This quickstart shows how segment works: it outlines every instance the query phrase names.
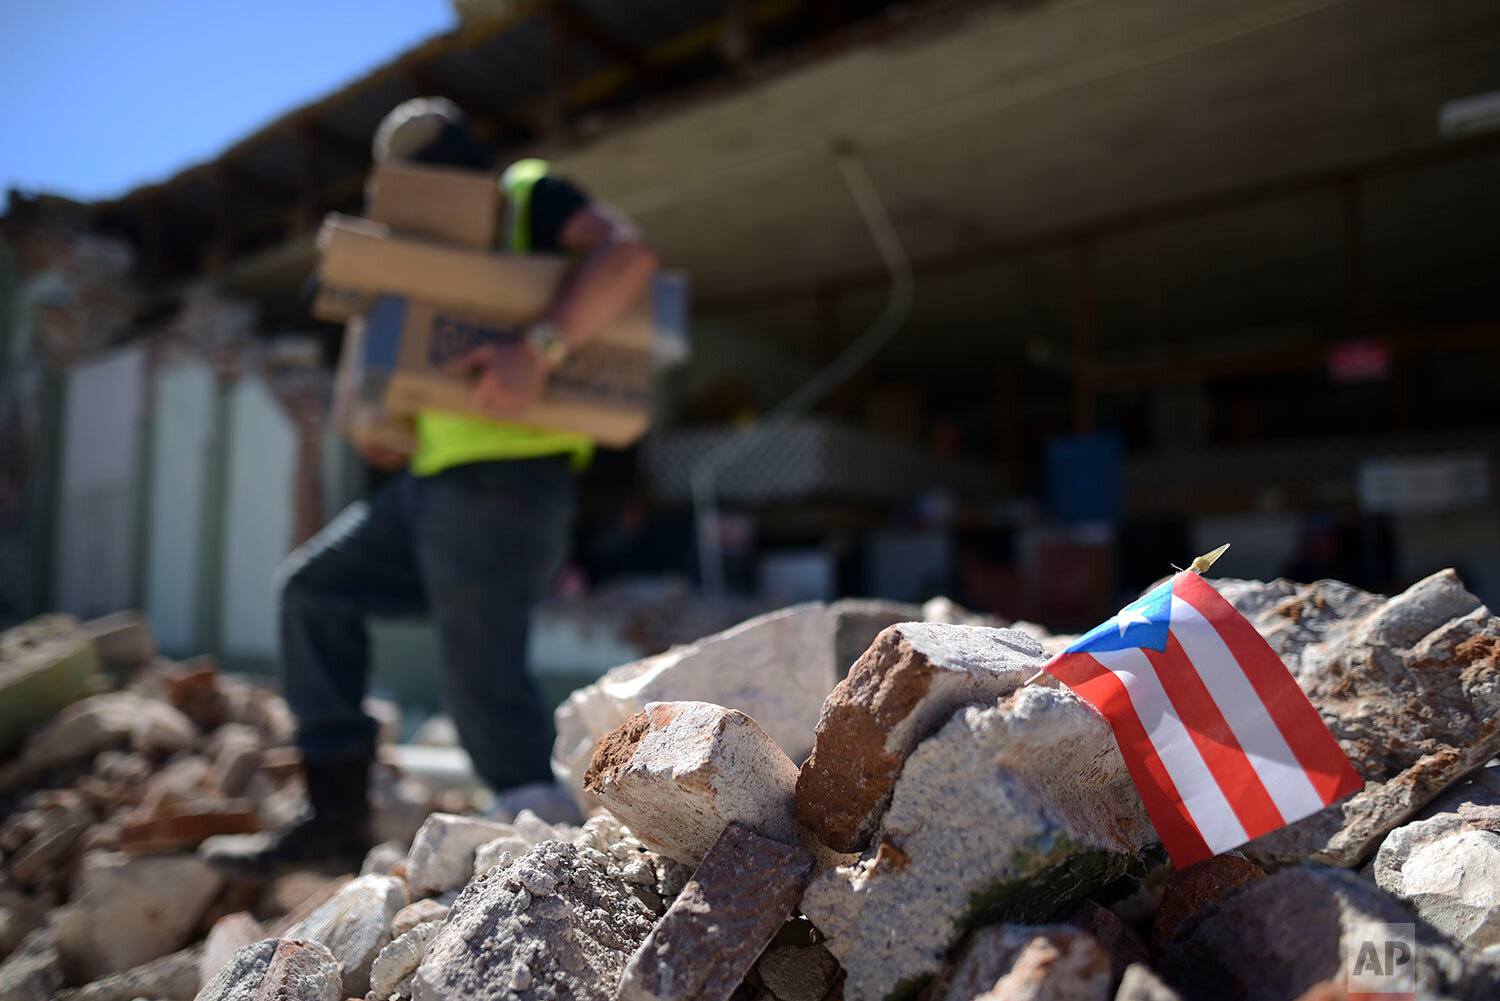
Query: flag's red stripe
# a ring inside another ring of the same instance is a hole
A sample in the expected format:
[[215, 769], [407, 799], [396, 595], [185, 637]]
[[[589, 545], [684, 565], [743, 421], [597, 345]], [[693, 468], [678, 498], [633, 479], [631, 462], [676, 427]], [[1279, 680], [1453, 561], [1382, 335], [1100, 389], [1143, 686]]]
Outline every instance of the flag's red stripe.
[[1197, 574], [1181, 574], [1173, 590], [1211, 623], [1234, 655], [1291, 750], [1326, 805], [1361, 788], [1364, 784], [1322, 719], [1278, 655], [1248, 620], [1238, 613], [1217, 591]]
[[1142, 648], [1142, 652], [1150, 662], [1177, 714], [1248, 836], [1252, 838], [1285, 825], [1285, 821], [1200, 676], [1196, 667], [1173, 634], [1169, 632], [1165, 652]]
[[1158, 834], [1173, 862], [1179, 868], [1207, 858], [1213, 855], [1189, 814], [1182, 798], [1160, 759], [1122, 681], [1088, 653], [1067, 653], [1053, 659], [1045, 668], [1076, 694], [1094, 706], [1109, 720], [1129, 773]]

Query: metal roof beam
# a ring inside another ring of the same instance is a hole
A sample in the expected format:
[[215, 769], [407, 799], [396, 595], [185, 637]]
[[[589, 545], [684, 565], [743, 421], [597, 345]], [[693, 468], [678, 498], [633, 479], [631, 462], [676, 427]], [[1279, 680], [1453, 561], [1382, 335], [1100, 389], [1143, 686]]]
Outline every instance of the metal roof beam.
[[367, 165], [371, 157], [371, 151], [369, 143], [351, 139], [319, 122], [308, 121], [301, 124], [292, 134], [300, 138], [310, 135], [315, 135], [321, 151], [333, 151], [356, 163]]
[[561, 140], [567, 132], [570, 107], [569, 91], [572, 80], [572, 69], [569, 49], [572, 41], [572, 30], [568, 19], [558, 4], [548, 6], [546, 13], [547, 43], [547, 87], [543, 115], [546, 138], [555, 141]]
[[644, 53], [637, 51], [617, 37], [612, 30], [571, 0], [557, 0], [555, 7], [557, 14], [566, 24], [573, 37], [587, 44], [612, 60], [626, 65], [648, 91], [659, 91], [664, 85], [663, 74], [659, 68], [647, 62]]
[[535, 117], [522, 108], [515, 106], [503, 106], [439, 79], [425, 67], [413, 66], [407, 69], [407, 80], [412, 89], [419, 93], [442, 97], [452, 101], [473, 120], [518, 132], [528, 137], [536, 136], [542, 129]]

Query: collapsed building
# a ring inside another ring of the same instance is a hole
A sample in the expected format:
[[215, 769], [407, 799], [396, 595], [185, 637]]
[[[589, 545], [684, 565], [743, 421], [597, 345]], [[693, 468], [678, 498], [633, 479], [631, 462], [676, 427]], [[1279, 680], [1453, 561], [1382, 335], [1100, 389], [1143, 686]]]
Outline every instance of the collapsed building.
[[576, 799], [576, 815], [473, 814], [464, 800], [382, 767], [373, 805], [380, 837], [358, 873], [291, 872], [270, 880], [227, 879], [204, 861], [221, 843], [285, 821], [301, 801], [288, 710], [275, 693], [196, 664], [158, 658], [140, 620], [45, 620], [0, 638], [0, 680], [53, 675], [52, 690], [83, 695], [34, 728], [0, 776], [0, 1001], [207, 1001], [246, 997], [386, 1001], [480, 998], [723, 1001], [942, 1001], [1345, 998], [1360, 950], [1400, 943], [1411, 997], [1489, 999], [1500, 989], [1500, 817], [1500, 621], [1447, 570], [1387, 599], [1336, 581], [1218, 581], [1216, 586], [1281, 657], [1364, 782], [1351, 796], [1234, 850], [1179, 869], [1169, 865], [1107, 721], [1038, 667], [1071, 641], [1037, 627], [981, 625], [947, 602], [918, 609], [871, 601], [794, 605], [611, 672], [559, 707], [553, 771]]

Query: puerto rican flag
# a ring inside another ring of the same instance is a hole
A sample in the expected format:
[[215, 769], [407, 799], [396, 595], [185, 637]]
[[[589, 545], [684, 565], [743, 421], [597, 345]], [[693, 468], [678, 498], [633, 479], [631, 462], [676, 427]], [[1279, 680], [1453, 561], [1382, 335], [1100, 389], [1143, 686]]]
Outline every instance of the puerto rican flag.
[[1285, 665], [1257, 630], [1196, 572], [1184, 571], [1087, 633], [1044, 667], [1109, 720], [1136, 788], [1174, 864], [1179, 868], [1228, 850], [1313, 813], [1362, 787], [1361, 779]]

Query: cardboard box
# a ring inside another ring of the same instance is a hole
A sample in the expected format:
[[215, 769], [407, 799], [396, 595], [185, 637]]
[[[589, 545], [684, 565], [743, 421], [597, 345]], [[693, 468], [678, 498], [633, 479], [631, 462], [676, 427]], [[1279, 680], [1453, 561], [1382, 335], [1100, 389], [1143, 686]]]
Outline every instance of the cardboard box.
[[378, 165], [373, 169], [367, 187], [366, 218], [387, 225], [397, 234], [435, 240], [485, 252], [495, 247], [505, 201], [496, 173], [449, 167], [406, 165]]
[[[477, 345], [514, 343], [522, 334], [523, 326], [482, 318], [450, 308], [384, 294], [374, 302], [366, 322], [358, 368], [361, 381], [366, 387], [383, 386], [383, 404], [387, 414], [410, 415], [427, 409], [488, 416], [471, 405], [473, 378], [452, 374], [450, 366]], [[606, 342], [590, 342], [551, 374], [541, 401], [510, 422], [545, 429], [581, 432], [608, 446], [623, 447], [636, 441], [649, 426], [653, 369], [650, 351]]]
[[[386, 224], [330, 213], [320, 230], [320, 289], [312, 311], [319, 319], [341, 321], [368, 311], [379, 294], [397, 295], [510, 324], [532, 323], [550, 307], [574, 264], [560, 255], [517, 255], [486, 253], [397, 236]], [[687, 278], [678, 271], [658, 271], [640, 300], [596, 336], [595, 342], [651, 353], [661, 363], [676, 363], [687, 356]]]
[[336, 429], [358, 448], [372, 445], [407, 454], [415, 453], [418, 443], [410, 417], [396, 417], [387, 411], [384, 404], [386, 380], [383, 376], [366, 371], [362, 364], [365, 318], [356, 318], [348, 321], [334, 384], [333, 415]]

